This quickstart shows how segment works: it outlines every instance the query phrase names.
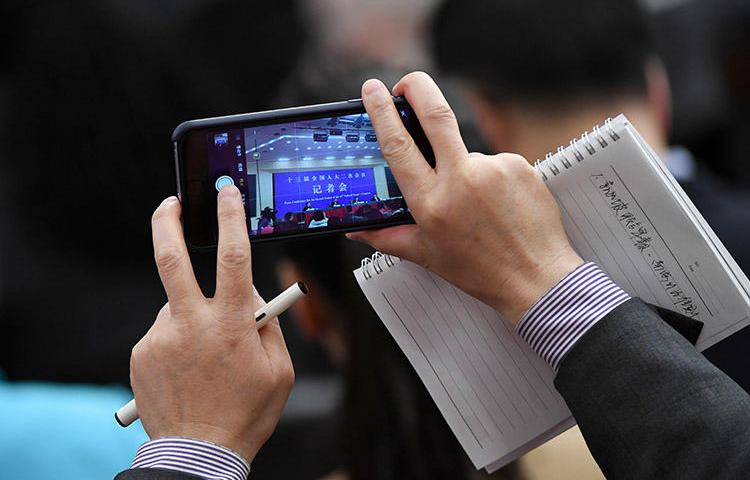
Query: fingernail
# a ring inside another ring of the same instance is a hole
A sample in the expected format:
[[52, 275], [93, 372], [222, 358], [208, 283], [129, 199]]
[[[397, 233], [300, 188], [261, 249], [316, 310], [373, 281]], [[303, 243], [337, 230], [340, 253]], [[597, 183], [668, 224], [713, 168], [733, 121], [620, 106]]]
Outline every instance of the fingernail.
[[173, 203], [177, 201], [178, 200], [176, 196], [170, 196], [163, 200], [160, 206], [165, 206]]
[[219, 196], [225, 198], [233, 198], [238, 197], [240, 193], [237, 187], [233, 185], [230, 184], [222, 188], [219, 193]]
[[362, 89], [363, 94], [368, 95], [372, 94], [376, 92], [382, 88], [382, 82], [376, 79], [369, 79], [363, 84]]

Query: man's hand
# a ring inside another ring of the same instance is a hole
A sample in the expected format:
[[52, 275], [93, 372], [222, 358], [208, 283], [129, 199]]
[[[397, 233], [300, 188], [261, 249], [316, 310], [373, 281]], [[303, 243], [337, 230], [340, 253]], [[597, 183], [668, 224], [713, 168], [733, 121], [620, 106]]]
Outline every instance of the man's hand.
[[508, 320], [515, 324], [530, 306], [566, 274], [583, 262], [570, 245], [564, 230], [557, 204], [536, 170], [521, 156], [510, 154], [489, 156], [468, 152], [462, 140], [455, 116], [436, 84], [425, 73], [413, 73], [404, 77], [393, 89], [393, 95], [404, 95], [414, 110], [434, 150], [436, 161], [434, 170], [427, 163], [401, 122], [390, 93], [379, 80], [369, 80], [362, 86], [362, 98], [377, 134], [383, 154], [392, 170], [417, 224], [349, 234], [349, 238], [365, 242], [377, 249], [415, 262], [433, 271], [460, 288], [495, 308]]
[[159, 313], [154, 324], [143, 339], [133, 349], [131, 359], [131, 382], [144, 428], [152, 439], [170, 436], [183, 436], [217, 443], [233, 450], [250, 462], [275, 428], [289, 394], [294, 378], [293, 368], [278, 321], [276, 318], [258, 332], [253, 313], [264, 304], [252, 285], [251, 251], [240, 193], [234, 185], [222, 189], [218, 196], [219, 240], [217, 259], [217, 284], [215, 298], [204, 298], [196, 281], [184, 241], [180, 220], [181, 209], [179, 201], [173, 197], [166, 199], [157, 209], [152, 218], [154, 253], [160, 276], [169, 300]]

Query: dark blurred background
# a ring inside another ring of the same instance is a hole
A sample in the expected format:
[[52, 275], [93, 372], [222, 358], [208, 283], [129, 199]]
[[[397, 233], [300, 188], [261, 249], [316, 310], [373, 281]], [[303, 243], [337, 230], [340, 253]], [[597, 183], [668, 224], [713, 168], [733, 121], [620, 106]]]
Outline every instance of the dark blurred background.
[[[18, 385], [40, 385], [41, 408], [53, 409], [58, 388], [84, 385], [97, 395], [108, 387], [127, 397], [129, 351], [150, 326], [165, 298], [152, 261], [149, 220], [155, 206], [176, 190], [170, 133], [183, 120], [358, 97], [360, 84], [373, 75], [391, 84], [407, 72], [424, 68], [436, 78], [457, 112], [469, 149], [489, 151], [493, 144], [482, 132], [469, 98], [477, 77], [462, 74], [460, 62], [451, 62], [451, 48], [472, 32], [480, 37], [461, 47], [468, 57], [502, 58], [493, 74], [510, 77], [523, 70], [554, 76], [536, 59], [513, 57], [514, 41], [527, 53], [538, 47], [549, 54], [549, 67], [565, 68], [568, 53], [538, 40], [549, 29], [560, 28], [555, 18], [596, 4], [598, 19], [608, 16], [608, 2], [522, 2], [511, 0], [478, 1], [400, 0], [277, 0], [269, 2], [230, 0], [149, 1], [143, 0], [5, 1], [0, 4], [0, 372], [4, 372], [11, 407], [27, 398], [13, 388]], [[304, 277], [314, 286], [314, 305], [281, 319], [299, 379], [278, 431], [253, 464], [253, 478], [344, 478], [359, 479], [434, 478], [485, 478], [475, 473], [425, 391], [356, 286], [350, 272], [370, 250], [335, 237], [321, 240], [258, 244], [253, 250], [256, 287], [265, 298], [273, 297], [290, 277]], [[669, 81], [671, 119], [666, 141], [691, 153], [692, 168], [711, 180], [711, 190], [701, 209], [719, 216], [707, 218], [746, 272], [750, 261], [744, 239], [750, 220], [735, 210], [748, 204], [750, 180], [750, 3], [738, 0], [651, 0], [631, 3], [648, 34], [648, 52], [661, 61]], [[580, 28], [580, 41], [601, 46], [579, 71], [581, 78], [596, 78], [597, 59], [640, 44], [604, 31]], [[113, 429], [106, 439], [91, 438], [73, 424], [59, 435], [74, 462], [98, 464], [86, 442], [121, 442]], [[38, 458], [44, 457], [30, 448], [0, 452], [0, 478], [19, 478], [5, 472]], [[213, 290], [214, 259], [211, 254], [193, 255], [195, 270], [207, 295]], [[731, 348], [714, 354], [718, 364], [730, 372], [747, 344], [745, 331]], [[494, 478], [534, 478], [534, 466], [512, 465]], [[134, 451], [122, 451], [101, 462], [101, 470], [114, 474]], [[44, 413], [38, 410], [39, 424], [29, 417], [17, 427], [45, 434]], [[505, 5], [521, 17], [508, 24], [496, 5]], [[2, 429], [0, 446], [15, 442], [14, 432]], [[71, 395], [71, 409], [89, 391], [84, 389]], [[485, 30], [475, 28], [471, 18], [486, 18]], [[745, 364], [732, 375], [740, 381]], [[89, 478], [84, 467], [75, 478]], [[58, 470], [54, 478], [69, 478]]]

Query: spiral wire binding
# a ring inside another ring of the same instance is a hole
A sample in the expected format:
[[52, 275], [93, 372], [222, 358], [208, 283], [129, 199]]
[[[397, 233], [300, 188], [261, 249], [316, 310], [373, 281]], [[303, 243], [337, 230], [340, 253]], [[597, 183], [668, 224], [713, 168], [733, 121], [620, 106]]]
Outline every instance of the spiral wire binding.
[[[590, 132], [584, 132], [580, 138], [575, 138], [571, 140], [568, 147], [561, 146], [557, 148], [556, 152], [547, 153], [544, 160], [537, 160], [534, 165], [537, 170], [541, 173], [544, 181], [548, 181], [549, 177], [545, 169], [553, 176], [559, 175], [562, 169], [567, 169], [572, 168], [575, 163], [579, 163], [585, 160], [586, 154], [593, 156], [597, 151], [597, 144], [599, 149], [606, 148], [610, 142], [614, 142], [619, 141], [620, 137], [615, 130], [612, 123], [612, 118], [605, 119], [604, 126], [595, 125]], [[567, 149], [575, 162], [565, 153]]]
[[[389, 268], [395, 265], [396, 263], [402, 260], [398, 257], [393, 256], [377, 251], [371, 257], [362, 259], [361, 264], [362, 273], [365, 280], [370, 280], [374, 275], [378, 275], [384, 272], [385, 268]], [[374, 273], [369, 270], [370, 264], [373, 267]], [[385, 266], [380, 262], [384, 262]]]

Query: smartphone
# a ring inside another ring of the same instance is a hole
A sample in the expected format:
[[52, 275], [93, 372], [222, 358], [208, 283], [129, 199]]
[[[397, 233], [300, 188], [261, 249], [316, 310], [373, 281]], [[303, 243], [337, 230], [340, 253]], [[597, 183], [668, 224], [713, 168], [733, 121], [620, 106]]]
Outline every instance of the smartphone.
[[[215, 248], [218, 238], [216, 204], [218, 191], [227, 184], [235, 184], [241, 191], [251, 242], [304, 237], [413, 223], [412, 216], [391, 170], [382, 155], [376, 133], [360, 99], [339, 102], [189, 121], [180, 124], [173, 133], [178, 195], [181, 200], [184, 232], [187, 244], [194, 250]], [[434, 155], [415, 114], [403, 97], [394, 97], [394, 103], [404, 125], [429, 163], [434, 167]]]

